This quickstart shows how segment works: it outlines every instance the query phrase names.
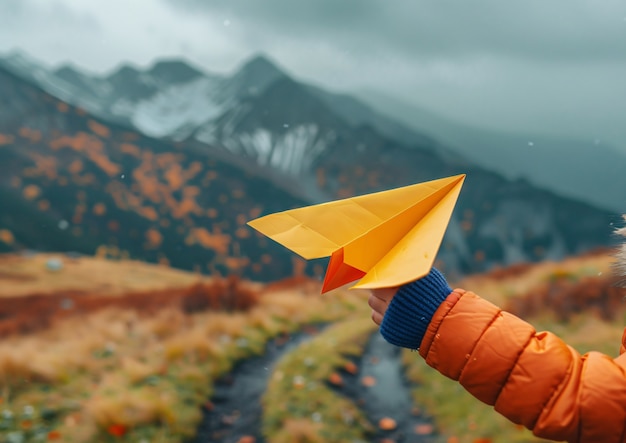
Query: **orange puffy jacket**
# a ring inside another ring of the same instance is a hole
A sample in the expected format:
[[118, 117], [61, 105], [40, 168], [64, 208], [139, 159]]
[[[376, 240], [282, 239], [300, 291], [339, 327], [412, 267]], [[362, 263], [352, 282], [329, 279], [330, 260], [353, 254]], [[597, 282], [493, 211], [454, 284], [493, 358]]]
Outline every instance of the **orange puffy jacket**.
[[571, 442], [626, 443], [626, 330], [621, 348], [621, 355], [615, 359], [597, 352], [591, 352], [582, 356], [551, 332], [538, 332], [526, 322], [468, 291], [456, 288], [439, 307], [428, 327], [419, 351], [428, 364], [446, 376], [458, 381], [472, 394], [512, 421], [530, 428], [537, 437]]

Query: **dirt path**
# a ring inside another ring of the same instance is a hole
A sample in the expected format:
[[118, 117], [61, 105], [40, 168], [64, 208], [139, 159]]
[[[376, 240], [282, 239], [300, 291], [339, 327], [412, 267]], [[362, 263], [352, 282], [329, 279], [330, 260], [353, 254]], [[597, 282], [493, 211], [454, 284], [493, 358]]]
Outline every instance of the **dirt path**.
[[266, 347], [265, 353], [261, 356], [252, 358], [239, 363], [229, 375], [218, 380], [215, 384], [215, 393], [211, 400], [209, 410], [205, 410], [203, 419], [194, 442], [199, 443], [217, 442], [222, 443], [231, 443], [246, 442], [242, 437], [252, 437], [247, 442], [261, 443], [265, 441], [261, 433], [262, 410], [260, 400], [265, 391], [270, 376], [276, 363], [282, 355], [314, 336], [320, 330], [317, 328], [308, 328], [303, 332], [271, 340]]
[[[433, 429], [432, 420], [416, 408], [410, 397], [410, 389], [403, 375], [399, 349], [388, 343], [376, 332], [368, 343], [361, 358], [356, 363], [359, 369], [355, 375], [345, 374], [343, 386], [337, 390], [359, 405], [372, 423], [377, 424], [384, 418], [392, 418], [397, 425], [392, 430], [380, 430], [372, 437], [371, 442], [387, 441], [397, 443], [430, 443], [436, 441], [433, 435], [423, 435], [425, 430]], [[261, 434], [262, 410], [260, 402], [275, 364], [282, 356], [316, 334], [319, 329], [311, 328], [303, 332], [273, 340], [268, 344], [264, 355], [243, 361], [227, 376], [217, 381], [215, 385], [215, 393], [210, 403], [210, 410], [206, 410], [196, 438], [192, 441], [196, 443], [265, 443]], [[374, 385], [364, 386], [363, 379], [375, 380]]]
[[435, 442], [436, 438], [432, 434], [432, 419], [414, 405], [410, 392], [410, 388], [404, 376], [400, 358], [400, 349], [386, 342], [379, 333], [374, 333], [367, 345], [362, 357], [357, 363], [359, 370], [355, 376], [344, 376], [345, 385], [339, 390], [358, 404], [372, 423], [378, 425], [381, 419], [392, 419], [395, 423], [395, 428], [387, 430], [379, 429], [377, 433], [372, 436], [371, 442], [389, 441], [396, 443], [428, 443]]

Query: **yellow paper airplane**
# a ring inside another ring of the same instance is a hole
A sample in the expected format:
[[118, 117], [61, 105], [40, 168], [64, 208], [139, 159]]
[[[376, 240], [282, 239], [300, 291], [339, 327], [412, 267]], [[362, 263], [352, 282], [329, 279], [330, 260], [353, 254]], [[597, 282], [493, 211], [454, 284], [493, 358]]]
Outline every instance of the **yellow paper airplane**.
[[248, 222], [250, 226], [307, 259], [331, 256], [323, 284], [322, 293], [356, 280], [361, 279], [354, 288], [371, 288], [396, 287], [425, 276], [431, 269], [465, 178], [464, 174], [394, 189], [271, 214]]

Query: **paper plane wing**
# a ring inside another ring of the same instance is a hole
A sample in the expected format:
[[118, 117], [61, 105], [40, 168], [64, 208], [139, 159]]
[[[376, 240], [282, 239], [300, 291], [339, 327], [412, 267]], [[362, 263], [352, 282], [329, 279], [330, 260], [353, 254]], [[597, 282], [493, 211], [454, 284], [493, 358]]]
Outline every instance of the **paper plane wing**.
[[249, 222], [250, 226], [307, 259], [331, 256], [324, 282], [322, 293], [361, 278], [360, 282], [354, 287], [369, 288], [398, 286], [426, 275], [432, 266], [463, 183], [465, 174], [389, 190], [286, 211], [268, 215]]

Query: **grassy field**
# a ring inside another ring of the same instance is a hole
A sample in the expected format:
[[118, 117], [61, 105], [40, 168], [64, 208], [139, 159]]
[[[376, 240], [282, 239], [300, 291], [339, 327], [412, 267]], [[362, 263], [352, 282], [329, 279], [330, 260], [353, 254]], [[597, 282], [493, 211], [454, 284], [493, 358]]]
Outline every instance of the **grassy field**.
[[[0, 254], [0, 298], [26, 296], [37, 294], [57, 294], [61, 291], [66, 292], [77, 292], [83, 294], [103, 294], [109, 296], [119, 296], [134, 292], [142, 292], [187, 286], [199, 281], [207, 281], [211, 278], [163, 266], [130, 260], [114, 260], [85, 256], [78, 258], [72, 258], [62, 254], [42, 254], [23, 256], [8, 254]], [[56, 263], [60, 263], [61, 269], [55, 270]]]
[[[49, 270], [49, 255], [26, 257], [0, 256], [0, 296], [4, 301], [0, 310], [17, 306], [34, 295], [61, 305], [72, 293], [76, 304], [62, 317], [50, 311], [51, 320], [20, 333], [5, 334], [0, 340], [0, 441], [15, 442], [181, 442], [195, 432], [204, 406], [211, 395], [214, 380], [231, 370], [238, 360], [261, 353], [269, 339], [313, 323], [332, 323], [321, 335], [284, 356], [274, 373], [264, 399], [264, 430], [270, 442], [324, 442], [324, 435], [342, 435], [349, 441], [361, 441], [372, 426], [358, 408], [329, 388], [353, 356], [358, 356], [374, 327], [369, 317], [366, 292], [339, 290], [321, 297], [317, 281], [297, 280], [267, 286], [229, 279], [210, 279], [156, 265], [91, 258], [63, 259], [62, 270]], [[550, 329], [582, 352], [592, 349], [616, 355], [624, 323], [623, 294], [614, 291], [607, 276], [611, 274], [612, 256], [602, 253], [554, 263], [506, 268], [455, 283], [496, 303], [529, 314], [523, 316], [539, 330]], [[407, 375], [414, 382], [413, 397], [434, 416], [442, 442], [540, 442], [471, 397], [458, 385], [430, 369], [416, 353], [407, 351], [403, 357]], [[611, 317], [599, 307], [598, 300], [611, 306]], [[97, 299], [99, 303], [81, 304], [81, 299]], [[559, 301], [568, 296], [567, 312]], [[48, 311], [38, 310], [34, 316], [38, 319]]]
[[[134, 300], [131, 308], [114, 304], [63, 318], [31, 333], [6, 336], [0, 343], [0, 441], [119, 442], [179, 442], [193, 434], [201, 417], [201, 409], [212, 393], [212, 381], [231, 370], [236, 361], [262, 352], [266, 341], [275, 336], [297, 330], [307, 323], [336, 321], [365, 303], [363, 293], [342, 291], [328, 297], [319, 296], [319, 285], [314, 282], [283, 287], [275, 286], [268, 293], [259, 285], [246, 286], [241, 292], [256, 295], [254, 305], [242, 311], [220, 312], [204, 309], [198, 293], [188, 289], [198, 285], [198, 276], [134, 263], [102, 263], [90, 259], [83, 265], [76, 263], [72, 273], [81, 268], [110, 273], [129, 269], [127, 277], [118, 276], [117, 281], [131, 281], [132, 295], [142, 294], [144, 298], [138, 309]], [[39, 257], [28, 263], [21, 257], [12, 272], [34, 276], [29, 284], [38, 291], [44, 288], [48, 273], [44, 258]], [[121, 301], [128, 296], [123, 293], [124, 282], [106, 288], [94, 282], [99, 279], [95, 277], [83, 293], [103, 297], [110, 291], [111, 300]], [[149, 290], [161, 291], [164, 287], [188, 296], [180, 299], [181, 303], [155, 306]], [[49, 298], [57, 297], [65, 288], [76, 289], [76, 281], [70, 276], [60, 276], [69, 266], [53, 274], [55, 291], [49, 291]], [[29, 295], [22, 287], [13, 298], [3, 285], [3, 298], [7, 301], [16, 300]], [[150, 276], [144, 284], [135, 283], [137, 275]], [[190, 298], [197, 309], [184, 309]]]

